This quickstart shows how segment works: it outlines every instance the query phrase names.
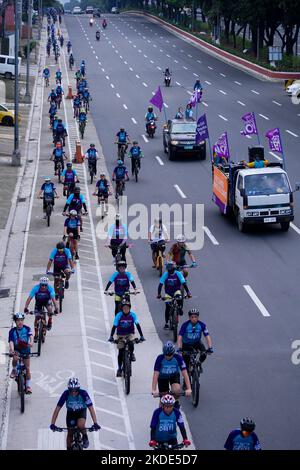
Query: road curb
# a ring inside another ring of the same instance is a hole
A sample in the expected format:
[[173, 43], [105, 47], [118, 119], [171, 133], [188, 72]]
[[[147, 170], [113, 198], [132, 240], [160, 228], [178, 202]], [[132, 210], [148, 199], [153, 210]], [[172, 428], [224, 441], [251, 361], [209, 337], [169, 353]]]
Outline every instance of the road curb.
[[300, 79], [300, 72], [285, 72], [273, 71], [260, 66], [240, 57], [234, 55], [202, 40], [187, 32], [149, 13], [132, 10], [123, 13], [136, 14], [147, 17], [152, 21], [160, 23], [163, 26], [170, 31], [191, 43], [198, 46], [203, 50], [216, 58], [252, 75], [258, 78], [271, 81], [280, 81], [290, 79]]

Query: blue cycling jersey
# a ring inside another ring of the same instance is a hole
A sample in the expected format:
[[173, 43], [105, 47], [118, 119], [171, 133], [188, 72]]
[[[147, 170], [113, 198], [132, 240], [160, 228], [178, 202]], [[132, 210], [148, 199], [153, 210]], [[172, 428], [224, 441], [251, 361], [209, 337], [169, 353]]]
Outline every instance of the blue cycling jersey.
[[126, 174], [128, 173], [127, 168], [123, 165], [124, 166], [119, 166], [115, 167], [114, 172], [115, 176], [117, 180], [125, 179]]
[[180, 373], [180, 371], [185, 370], [186, 366], [182, 356], [178, 354], [174, 354], [171, 359], [167, 360], [163, 354], [161, 354], [156, 359], [154, 367], [154, 371], [159, 372], [159, 379], [167, 379], [171, 377]]
[[181, 327], [179, 333], [180, 336], [182, 336], [182, 340], [184, 344], [188, 344], [193, 345], [191, 344], [199, 343], [201, 340], [202, 332], [204, 336], [208, 336], [210, 334], [209, 333], [206, 326], [203, 322], [199, 321], [194, 325], [192, 323], [189, 319], [188, 321], [184, 322]]
[[261, 446], [257, 436], [253, 431], [249, 436], [244, 437], [240, 429], [236, 429], [230, 433], [226, 441], [224, 446], [226, 450], [261, 450]]
[[109, 280], [110, 283], [114, 283], [114, 286], [116, 294], [120, 296], [124, 294], [129, 290], [130, 286], [130, 282], [131, 282], [135, 281], [131, 273], [127, 271], [123, 272], [125, 273], [120, 273], [117, 271], [112, 274]]
[[64, 223], [64, 226], [70, 229], [77, 230], [80, 226], [80, 219], [77, 217], [75, 217], [73, 218], [70, 217], [66, 219]]
[[129, 153], [131, 157], [139, 157], [141, 154], [141, 148], [138, 146], [134, 146], [130, 149]]
[[158, 442], [167, 442], [173, 440], [177, 438], [177, 425], [182, 428], [184, 425], [184, 421], [182, 415], [178, 409], [174, 408], [172, 412], [168, 415], [164, 412], [162, 408], [159, 408], [154, 411], [151, 422], [150, 427], [151, 429], [155, 429], [155, 440]]
[[134, 334], [135, 330], [135, 329], [134, 325], [138, 325], [139, 323], [138, 319], [135, 313], [131, 311], [126, 315], [121, 311], [115, 317], [113, 324], [117, 329], [117, 334], [125, 336], [126, 335]]
[[15, 350], [19, 350], [22, 354], [26, 354], [30, 352], [30, 348], [27, 346], [25, 346], [25, 343], [29, 343], [32, 333], [31, 328], [23, 324], [22, 328], [19, 328], [15, 327], [11, 329], [10, 329], [9, 333], [8, 342], [13, 342], [14, 344]]
[[46, 183], [46, 182], [41, 186], [41, 190], [45, 193], [43, 194], [49, 194], [54, 193], [55, 189], [56, 189], [54, 183], [52, 182]]
[[71, 394], [69, 390], [68, 389], [63, 392], [57, 404], [57, 406], [61, 408], [66, 402], [66, 404], [67, 410], [74, 411], [82, 410], [87, 408], [93, 406], [93, 404], [86, 390], [80, 389], [78, 394], [76, 395]]

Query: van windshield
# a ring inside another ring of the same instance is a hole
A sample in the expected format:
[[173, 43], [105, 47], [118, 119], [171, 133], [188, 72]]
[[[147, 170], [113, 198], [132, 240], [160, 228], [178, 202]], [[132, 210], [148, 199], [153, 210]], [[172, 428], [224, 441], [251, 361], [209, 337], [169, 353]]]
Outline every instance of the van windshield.
[[282, 173], [276, 173], [274, 174], [261, 174], [249, 175], [245, 177], [245, 192], [247, 196], [261, 195], [282, 194], [286, 194], [290, 192], [290, 187], [286, 175]]
[[192, 122], [190, 123], [173, 123], [171, 132], [174, 134], [188, 134], [192, 133], [195, 134], [196, 132], [196, 126], [197, 126], [196, 122]]

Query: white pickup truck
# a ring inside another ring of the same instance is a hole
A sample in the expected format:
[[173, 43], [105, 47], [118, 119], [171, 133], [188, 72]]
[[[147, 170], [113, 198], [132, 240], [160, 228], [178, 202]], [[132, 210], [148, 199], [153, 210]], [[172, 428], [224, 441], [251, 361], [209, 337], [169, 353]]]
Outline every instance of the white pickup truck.
[[[238, 229], [242, 232], [246, 230], [247, 225], [260, 224], [275, 224], [279, 223], [283, 231], [287, 231], [294, 218], [294, 209], [293, 192], [287, 174], [280, 163], [270, 163], [268, 167], [260, 168], [248, 168], [243, 164], [229, 163], [231, 164], [213, 164], [213, 200], [218, 206], [223, 214], [233, 214], [237, 223]], [[300, 184], [297, 182], [295, 190], [300, 190]]]

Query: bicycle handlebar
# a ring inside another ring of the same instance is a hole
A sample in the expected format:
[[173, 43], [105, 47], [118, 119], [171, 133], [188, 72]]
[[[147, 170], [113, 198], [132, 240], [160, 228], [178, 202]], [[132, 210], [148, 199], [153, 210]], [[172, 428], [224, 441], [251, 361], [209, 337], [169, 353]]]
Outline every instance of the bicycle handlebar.
[[104, 294], [107, 295], [111, 296], [116, 295], [120, 296], [121, 298], [124, 295], [135, 295], [140, 293], [140, 291], [130, 291], [123, 293], [125, 294], [120, 294], [113, 291], [108, 292], [104, 291]]
[[77, 427], [55, 427], [57, 428], [53, 431], [56, 432], [60, 432], [72, 430], [74, 431], [78, 430], [79, 431], [86, 430], [90, 432], [97, 431], [92, 427], [87, 428], [83, 428], [81, 429]]

